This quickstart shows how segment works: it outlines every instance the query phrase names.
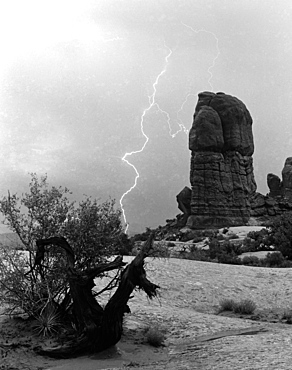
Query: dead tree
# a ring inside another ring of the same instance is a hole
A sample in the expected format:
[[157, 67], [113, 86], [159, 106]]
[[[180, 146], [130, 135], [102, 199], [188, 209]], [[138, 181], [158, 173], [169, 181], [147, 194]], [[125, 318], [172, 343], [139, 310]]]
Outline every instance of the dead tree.
[[54, 237], [37, 241], [37, 250], [35, 266], [40, 265], [44, 257], [45, 250], [44, 246], [56, 245], [65, 250], [67, 258], [66, 266], [75, 320], [75, 325], [78, 329], [78, 333], [74, 339], [59, 347], [47, 348], [37, 348], [36, 352], [40, 354], [58, 358], [72, 357], [87, 353], [96, 353], [116, 344], [121, 338], [123, 326], [123, 319], [125, 312], [129, 312], [129, 308], [127, 304], [133, 291], [136, 287], [145, 291], [145, 292], [150, 299], [156, 296], [159, 286], [152, 283], [147, 279], [144, 267], [144, 260], [153, 246], [154, 234], [151, 234], [138, 254], [129, 265], [128, 264], [122, 272], [119, 284], [115, 292], [104, 308], [98, 303], [93, 294], [92, 289], [94, 286], [94, 279], [105, 272], [117, 269], [127, 265], [123, 261], [123, 256], [118, 256], [113, 262], [101, 263], [93, 268], [80, 272], [75, 267], [75, 259], [73, 250], [64, 237]]

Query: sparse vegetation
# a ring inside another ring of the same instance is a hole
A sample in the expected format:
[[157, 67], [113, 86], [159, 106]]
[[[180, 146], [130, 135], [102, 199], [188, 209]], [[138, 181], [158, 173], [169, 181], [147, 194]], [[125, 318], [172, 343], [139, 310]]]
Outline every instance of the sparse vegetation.
[[242, 262], [243, 265], [254, 266], [262, 266], [261, 260], [258, 257], [254, 256], [244, 256], [241, 262]]
[[233, 311], [234, 313], [245, 314], [252, 314], [255, 310], [257, 306], [256, 305], [251, 299], [245, 299], [235, 303], [233, 307]]
[[249, 232], [246, 238], [244, 239], [242, 247], [242, 253], [247, 252], [268, 251], [273, 250], [271, 249], [272, 241], [271, 234], [269, 230], [265, 228], [261, 229], [263, 230], [257, 231], [253, 231]]
[[237, 302], [232, 299], [224, 298], [219, 301], [219, 312], [228, 311], [233, 311], [234, 313], [243, 314], [252, 314], [255, 310], [257, 306], [256, 305], [251, 299], [244, 299], [238, 302]]
[[292, 324], [292, 309], [286, 309], [283, 314], [282, 316], [282, 320], [285, 320], [287, 324]]
[[277, 250], [281, 252], [283, 256], [289, 260], [292, 260], [292, 212], [287, 212], [273, 219], [269, 224], [271, 239], [271, 243], [275, 246]]
[[49, 303], [48, 305], [44, 307], [40, 313], [36, 318], [36, 322], [34, 326], [34, 329], [37, 335], [41, 335], [45, 337], [51, 336], [55, 334], [59, 331], [62, 326], [62, 324], [60, 314], [57, 309], [54, 305]]
[[224, 241], [223, 243], [219, 243], [219, 241], [215, 238], [214, 238], [210, 241], [209, 246], [210, 256], [211, 260], [216, 261], [220, 263], [233, 264], [241, 264], [241, 262], [238, 257], [238, 256], [241, 252], [240, 251], [240, 247], [231, 243], [230, 241]]
[[147, 329], [145, 334], [147, 343], [155, 347], [160, 347], [164, 345], [165, 336], [164, 334], [159, 327], [155, 328], [153, 327], [151, 327]]
[[225, 298], [224, 298], [219, 301], [219, 312], [226, 311], [233, 311], [234, 305], [235, 303], [233, 299]]

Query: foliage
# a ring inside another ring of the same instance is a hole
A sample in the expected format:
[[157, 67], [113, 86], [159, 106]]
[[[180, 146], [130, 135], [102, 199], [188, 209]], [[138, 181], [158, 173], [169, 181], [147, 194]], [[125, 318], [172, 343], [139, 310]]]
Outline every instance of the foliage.
[[62, 310], [66, 310], [70, 305], [70, 299], [67, 278], [65, 271], [65, 255], [59, 248], [53, 247], [45, 251], [44, 261], [40, 267], [35, 268], [34, 264], [35, 258], [35, 240], [56, 236], [62, 236], [66, 238], [74, 251], [76, 259], [76, 266], [80, 271], [94, 266], [124, 248], [128, 251], [129, 242], [122, 229], [121, 218], [121, 212], [115, 209], [115, 203], [111, 199], [101, 203], [88, 197], [77, 204], [69, 199], [71, 192], [65, 187], [48, 187], [47, 176], [43, 176], [39, 179], [36, 174], [31, 174], [31, 180], [29, 184], [29, 191], [20, 197], [16, 194], [5, 196], [0, 201], [0, 211], [4, 217], [4, 222], [14, 232], [18, 235], [26, 251], [26, 258], [23, 253], [12, 250], [3, 250], [0, 262], [0, 302], [9, 304], [11, 310], [21, 308], [29, 315], [39, 317], [41, 310], [51, 301], [56, 302]]
[[127, 234], [123, 233], [119, 238], [118, 240], [119, 242], [116, 248], [116, 254], [121, 255], [132, 255], [132, 251], [134, 247], [134, 239], [129, 237]]
[[268, 267], [280, 267], [282, 266], [285, 259], [281, 252], [274, 252], [272, 253], [268, 253], [265, 259], [265, 265]]
[[269, 230], [265, 228], [261, 229], [263, 230], [257, 231], [252, 231], [247, 234], [247, 236], [244, 241], [242, 250], [243, 254], [245, 252], [268, 251], [271, 250], [270, 246], [272, 245], [272, 241], [271, 234]]
[[165, 340], [165, 336], [161, 330], [157, 327], [152, 327], [154, 328], [148, 328], [146, 332], [146, 337], [147, 343], [151, 345], [151, 346], [158, 347], [163, 346], [164, 340]]
[[213, 260], [215, 260], [220, 263], [235, 264], [240, 264], [241, 262], [238, 257], [238, 256], [241, 252], [239, 246], [233, 244], [229, 241], [224, 241], [223, 243], [219, 243], [219, 241], [215, 238], [214, 238], [210, 241], [209, 245], [210, 257]]
[[49, 302], [46, 306], [43, 307], [40, 313], [36, 318], [36, 322], [34, 326], [34, 329], [37, 334], [37, 335], [41, 335], [45, 337], [54, 335], [55, 334], [59, 331], [62, 325], [61, 319], [60, 317], [60, 313], [56, 307], [53, 303]]
[[244, 299], [238, 302], [237, 302], [232, 299], [224, 298], [219, 301], [219, 312], [226, 311], [233, 311], [234, 313], [245, 314], [251, 314], [255, 311], [256, 307], [256, 304], [250, 299]]
[[258, 257], [254, 256], [244, 256], [242, 260], [242, 264], [244, 265], [253, 266], [262, 266], [261, 261]]
[[292, 324], [292, 310], [290, 309], [286, 309], [283, 314], [282, 316], [282, 320], [287, 320], [285, 321], [289, 324]]
[[289, 258], [287, 259], [292, 260], [292, 213], [288, 212], [283, 214], [280, 216], [274, 218], [269, 225], [271, 234], [271, 239], [274, 246], [275, 244], [276, 249], [281, 252], [283, 256]]
[[233, 308], [235, 303], [233, 299], [224, 298], [220, 300], [219, 303], [220, 309], [219, 307], [219, 312], [226, 311], [233, 311]]
[[255, 311], [256, 307], [256, 304], [250, 299], [245, 299], [238, 302], [235, 302], [233, 306], [233, 311], [234, 313], [245, 314], [251, 314]]

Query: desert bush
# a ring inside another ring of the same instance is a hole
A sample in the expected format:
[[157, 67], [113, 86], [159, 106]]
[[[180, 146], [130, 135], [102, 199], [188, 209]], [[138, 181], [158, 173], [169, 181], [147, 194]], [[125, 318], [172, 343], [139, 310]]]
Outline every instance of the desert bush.
[[254, 252], [258, 249], [257, 248], [255, 240], [248, 236], [245, 238], [244, 239], [241, 248], [241, 253], [250, 252]]
[[271, 221], [269, 225], [271, 238], [271, 242], [276, 248], [276, 250], [281, 251], [282, 255], [292, 261], [292, 212], [282, 214], [281, 216], [276, 217]]
[[265, 228], [261, 229], [263, 230], [257, 231], [252, 231], [247, 234], [247, 236], [244, 241], [243, 245], [242, 252], [248, 252], [265, 251], [269, 251], [272, 244], [272, 240], [271, 235], [269, 230]]
[[134, 246], [134, 239], [129, 237], [128, 235], [123, 233], [124, 234], [121, 234], [119, 238], [119, 242], [117, 244], [116, 250], [116, 254], [123, 255], [132, 255], [132, 253]]
[[281, 319], [283, 320], [287, 320], [285, 321], [289, 324], [292, 324], [292, 310], [290, 309], [286, 309], [283, 313]]
[[148, 328], [148, 330], [146, 332], [146, 342], [152, 346], [157, 347], [163, 346], [165, 338], [165, 336], [163, 332], [157, 327], [153, 328]]
[[285, 261], [285, 259], [281, 252], [274, 252], [272, 253], [268, 253], [266, 257], [263, 262], [264, 262], [265, 266], [270, 267], [281, 267]]
[[36, 174], [32, 174], [28, 192], [20, 197], [16, 194], [3, 197], [0, 201], [0, 211], [4, 217], [4, 223], [14, 232], [18, 235], [26, 251], [26, 258], [23, 253], [12, 250], [2, 250], [2, 255], [0, 261], [0, 304], [7, 304], [11, 310], [21, 309], [30, 316], [39, 317], [44, 307], [53, 300], [63, 311], [68, 309], [70, 303], [67, 276], [65, 272], [65, 256], [63, 251], [56, 247], [52, 247], [44, 250], [44, 261], [41, 267], [35, 268], [34, 263], [36, 255], [35, 240], [56, 236], [64, 236], [73, 248], [76, 259], [76, 266], [80, 271], [92, 267], [101, 262], [105, 261], [124, 245], [125, 239], [121, 222], [121, 211], [115, 209], [115, 204], [113, 200], [108, 200], [100, 204], [91, 198], [86, 198], [77, 204], [69, 199], [71, 193], [67, 188], [57, 187], [49, 187], [46, 176], [38, 178]]
[[219, 301], [219, 312], [226, 311], [233, 311], [233, 306], [234, 308], [235, 303], [233, 299], [225, 298], [224, 298]]
[[237, 302], [232, 299], [226, 298], [222, 298], [219, 302], [219, 312], [228, 311], [233, 311], [234, 313], [245, 314], [251, 314], [255, 311], [256, 307], [256, 304], [250, 299], [244, 299], [238, 302]]
[[219, 243], [219, 241], [215, 238], [213, 238], [209, 243], [209, 248], [210, 258], [219, 262], [219, 263], [234, 264], [241, 264], [241, 260], [237, 257], [240, 253], [240, 246], [237, 246], [233, 244], [229, 241], [224, 241], [223, 243]]
[[256, 307], [256, 304], [250, 299], [245, 299], [238, 302], [235, 302], [233, 306], [233, 311], [234, 313], [245, 314], [251, 314], [255, 311]]
[[258, 257], [254, 256], [246, 256], [242, 258], [242, 263], [243, 265], [254, 266], [262, 266], [262, 262], [261, 261]]

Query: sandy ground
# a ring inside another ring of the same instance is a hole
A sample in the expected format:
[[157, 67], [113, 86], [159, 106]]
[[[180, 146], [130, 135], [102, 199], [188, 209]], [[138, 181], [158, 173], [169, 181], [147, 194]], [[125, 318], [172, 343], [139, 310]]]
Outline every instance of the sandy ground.
[[[14, 347], [0, 347], [0, 369], [63, 370], [124, 369], [128, 368], [149, 370], [168, 369], [221, 369], [264, 369], [287, 370], [291, 368], [292, 356], [291, 350], [292, 340], [292, 328], [281, 318], [281, 314], [292, 306], [292, 269], [277, 269], [218, 264], [178, 259], [165, 259], [147, 258], [146, 268], [149, 279], [161, 287], [159, 298], [150, 302], [142, 292], [136, 291], [135, 296], [130, 302], [131, 314], [126, 315], [124, 336], [115, 347], [94, 356], [84, 356], [76, 359], [56, 360], [36, 355], [32, 348], [41, 342], [41, 338], [35, 337], [29, 325], [22, 320], [1, 318], [0, 331], [0, 343], [15, 343]], [[223, 298], [231, 298], [237, 301], [246, 298], [252, 299], [257, 305], [255, 313], [250, 316], [241, 316], [224, 313], [218, 314], [219, 301]], [[157, 327], [166, 334], [165, 347], [155, 348], [146, 343], [145, 332], [146, 327]], [[250, 328], [266, 329], [258, 334], [235, 336], [229, 331]], [[197, 342], [203, 336], [210, 336], [222, 333], [230, 333], [223, 338], [210, 341]], [[124, 257], [127, 262], [133, 257]], [[105, 283], [95, 282], [100, 287]]]

